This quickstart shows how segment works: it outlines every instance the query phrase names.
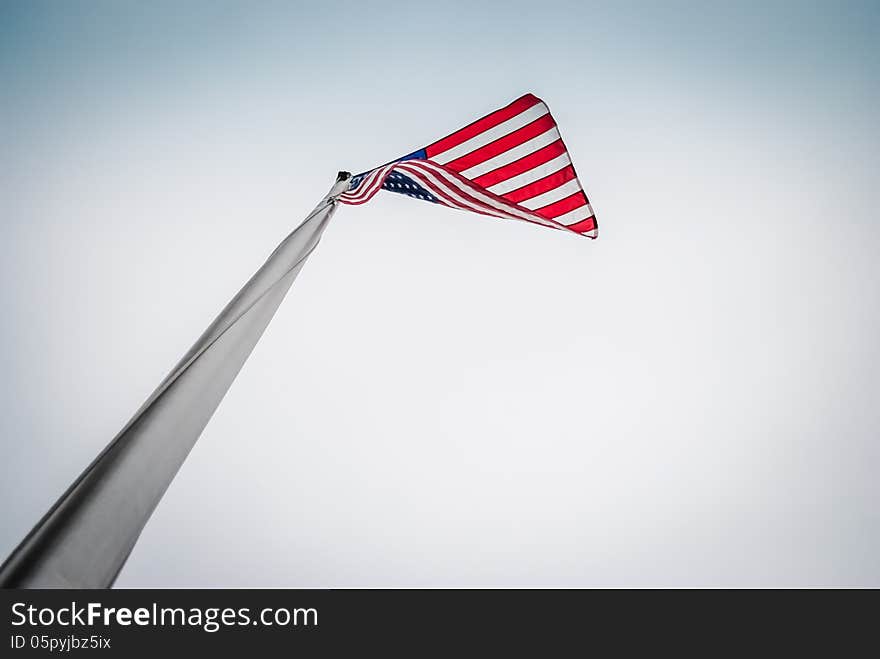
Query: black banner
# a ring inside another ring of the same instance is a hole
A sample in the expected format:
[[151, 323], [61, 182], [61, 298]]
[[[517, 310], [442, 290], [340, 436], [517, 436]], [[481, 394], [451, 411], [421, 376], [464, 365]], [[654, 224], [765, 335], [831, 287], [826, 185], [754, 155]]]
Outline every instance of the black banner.
[[[720, 648], [766, 649], [776, 643], [788, 649], [792, 642], [817, 644], [824, 636], [836, 652], [873, 626], [875, 592], [790, 591], [475, 590], [278, 590], [0, 590], [5, 634], [2, 644], [4, 657], [74, 654], [78, 656], [155, 656], [159, 653], [236, 653], [276, 651], [393, 650], [412, 656], [439, 649], [466, 655], [475, 649], [532, 648], [542, 654], [613, 647], [617, 651], [640, 648], [695, 646], [711, 652]], [[849, 607], [845, 635], [832, 635], [833, 623], [846, 605], [861, 601], [866, 605]], [[745, 640], [749, 638], [760, 638], [759, 647]]]

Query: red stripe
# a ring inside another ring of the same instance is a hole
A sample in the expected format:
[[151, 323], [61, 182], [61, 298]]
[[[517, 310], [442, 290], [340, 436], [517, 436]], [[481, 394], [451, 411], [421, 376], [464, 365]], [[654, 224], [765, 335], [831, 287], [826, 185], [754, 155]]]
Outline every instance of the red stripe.
[[467, 126], [436, 142], [426, 148], [426, 153], [428, 157], [441, 153], [460, 144], [485, 131], [515, 116], [541, 102], [540, 100], [531, 94], [526, 94], [509, 105], [473, 122]]
[[521, 202], [553, 189], [575, 178], [576, 178], [573, 166], [569, 165], [560, 170], [531, 183], [502, 195], [505, 198], [515, 203]]
[[509, 150], [555, 127], [555, 122], [549, 113], [540, 117], [527, 125], [493, 141], [459, 158], [444, 164], [444, 166], [453, 171], [460, 172], [472, 167]]
[[578, 191], [558, 201], [533, 211], [540, 215], [551, 219], [557, 217], [587, 204], [587, 198], [583, 191]]
[[483, 187], [489, 187], [539, 166], [565, 153], [566, 149], [561, 139], [550, 144], [513, 162], [495, 169], [474, 179], [475, 183]]
[[585, 233], [593, 230], [597, 228], [595, 216], [591, 216], [591, 217], [581, 221], [568, 227], [572, 231], [579, 233]]

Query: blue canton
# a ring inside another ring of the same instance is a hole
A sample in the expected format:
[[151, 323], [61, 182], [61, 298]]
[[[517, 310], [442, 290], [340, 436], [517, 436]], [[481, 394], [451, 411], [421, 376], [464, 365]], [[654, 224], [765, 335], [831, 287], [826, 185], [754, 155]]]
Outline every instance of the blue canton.
[[393, 170], [388, 176], [382, 186], [382, 189], [407, 195], [411, 197], [428, 201], [438, 204], [438, 199], [427, 191], [425, 188], [416, 183], [413, 179]]

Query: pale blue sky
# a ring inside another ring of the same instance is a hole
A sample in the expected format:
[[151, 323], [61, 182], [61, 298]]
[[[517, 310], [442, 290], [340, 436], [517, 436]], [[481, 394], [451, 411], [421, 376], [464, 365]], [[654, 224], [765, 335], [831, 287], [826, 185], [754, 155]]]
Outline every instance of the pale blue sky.
[[147, 527], [118, 585], [755, 585], [880, 584], [880, 486], [877, 479], [880, 372], [880, 232], [873, 198], [880, 171], [880, 7], [875, 3], [589, 3], [5, 2], [0, 5], [0, 315], [0, 436], [5, 460], [0, 495], [0, 554], [6, 554], [133, 412], [273, 247], [328, 189], [337, 169], [361, 170], [411, 151], [530, 90], [550, 104], [599, 219], [601, 236], [594, 242], [382, 195], [365, 207], [342, 209]]

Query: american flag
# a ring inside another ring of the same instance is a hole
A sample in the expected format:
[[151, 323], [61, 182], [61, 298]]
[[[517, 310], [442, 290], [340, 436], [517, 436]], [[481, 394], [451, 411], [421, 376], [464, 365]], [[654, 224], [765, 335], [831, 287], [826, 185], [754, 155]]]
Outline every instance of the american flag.
[[354, 205], [366, 203], [381, 189], [456, 208], [495, 217], [530, 222], [595, 238], [599, 232], [594, 213], [573, 166], [556, 124], [546, 104], [532, 94], [526, 94], [512, 103], [425, 147], [387, 164], [353, 177], [349, 189], [338, 198], [340, 202]]

